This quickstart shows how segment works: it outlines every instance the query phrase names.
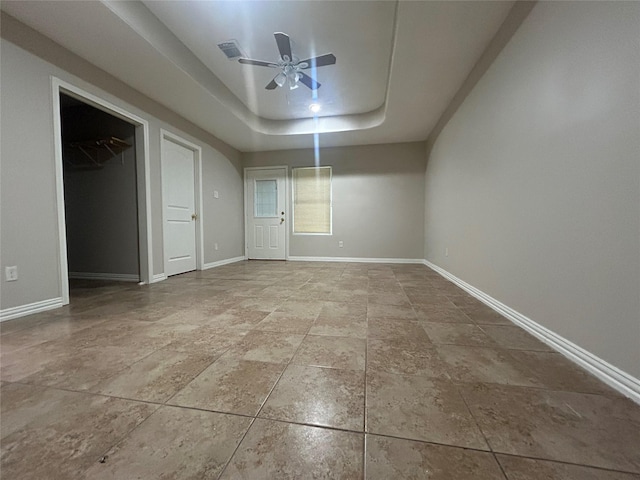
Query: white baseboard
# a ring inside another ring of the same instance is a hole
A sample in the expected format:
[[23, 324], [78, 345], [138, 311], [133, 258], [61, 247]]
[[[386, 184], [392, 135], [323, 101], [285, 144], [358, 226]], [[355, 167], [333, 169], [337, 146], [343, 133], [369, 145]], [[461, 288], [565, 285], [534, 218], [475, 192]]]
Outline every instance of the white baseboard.
[[46, 300], [0, 310], [0, 322], [17, 318], [36, 313], [61, 307], [63, 306], [63, 301], [61, 297]]
[[167, 279], [167, 276], [163, 273], [159, 273], [161, 274], [154, 274], [152, 278], [150, 283], [155, 283], [163, 281]]
[[139, 282], [140, 278], [139, 275], [133, 274], [104, 273], [80, 272], [69, 272], [68, 277], [70, 279], [95, 280], [121, 281], [126, 282]]
[[203, 270], [205, 270], [225, 265], [242, 261], [246, 260], [246, 257], [242, 256], [237, 256], [239, 257], [235, 257], [218, 261], [209, 263], [205, 263], [203, 266]]
[[424, 259], [424, 264], [455, 284], [488, 306], [528, 332], [549, 346], [597, 377], [605, 383], [640, 405], [640, 380], [632, 376], [570, 341], [541, 325], [446, 271]]
[[[239, 257], [235, 257], [214, 262], [208, 263], [203, 264], [202, 270], [206, 270], [217, 267], [246, 260], [246, 257], [242, 256], [237, 256]], [[155, 274], [152, 279], [151, 283], [156, 283], [167, 279], [167, 276], [163, 273], [159, 274]]]
[[423, 259], [391, 258], [377, 258], [355, 257], [332, 257], [298, 256], [289, 256], [287, 260], [292, 261], [324, 262], [337, 262], [360, 263], [371, 263], [394, 264], [423, 264]]

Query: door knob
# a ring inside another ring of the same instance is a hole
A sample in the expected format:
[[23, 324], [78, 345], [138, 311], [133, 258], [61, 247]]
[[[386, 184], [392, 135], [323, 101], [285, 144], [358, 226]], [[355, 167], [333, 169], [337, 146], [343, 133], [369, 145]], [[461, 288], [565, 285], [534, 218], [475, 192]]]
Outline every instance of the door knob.
[[283, 218], [281, 218], [280, 223], [281, 224], [286, 220]]
[[191, 214], [191, 218], [192, 220], [196, 220], [198, 216], [196, 215], [198, 214], [195, 213]]

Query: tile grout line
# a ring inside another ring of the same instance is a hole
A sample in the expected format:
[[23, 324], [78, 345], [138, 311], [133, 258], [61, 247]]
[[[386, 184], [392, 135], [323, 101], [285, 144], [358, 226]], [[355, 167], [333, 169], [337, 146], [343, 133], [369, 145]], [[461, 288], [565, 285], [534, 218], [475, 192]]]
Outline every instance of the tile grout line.
[[12, 382], [2, 381], [7, 384], [14, 384], [51, 390], [54, 390], [90, 396], [94, 396], [107, 398], [130, 402], [147, 404], [150, 405], [155, 405], [159, 407], [166, 407], [197, 411], [243, 417], [248, 418], [255, 418], [251, 415], [221, 410], [214, 410], [197, 407], [182, 405], [165, 403], [120, 396], [106, 394], [102, 393], [68, 389], [64, 388], [13, 381]]
[[201, 374], [215, 363], [231, 348], [231, 346], [226, 349], [210, 363], [207, 365], [194, 376], [180, 388], [170, 396], [163, 402], [163, 405], [178, 406], [168, 403], [175, 397], [191, 383], [197, 379]]
[[489, 449], [489, 451], [493, 453], [495, 458], [495, 453], [493, 448], [481, 426], [473, 412], [470, 407], [466, 399], [462, 393], [459, 387], [452, 380], [451, 382], [452, 384], [458, 395], [459, 395], [468, 411], [475, 423]]
[[496, 453], [495, 452], [491, 452], [491, 454], [498, 466], [504, 477], [504, 480], [509, 480], [509, 478], [506, 473], [502, 464], [497, 457]]
[[363, 454], [362, 458], [363, 466], [363, 478], [367, 479], [367, 438], [369, 426], [368, 425], [368, 377], [369, 373], [368, 362], [369, 326], [368, 310], [369, 300], [369, 278], [367, 281], [367, 300], [365, 316], [366, 325], [365, 338], [365, 361], [364, 384], [364, 417], [363, 421], [364, 425], [363, 444]]
[[623, 470], [604, 467], [594, 465], [590, 465], [581, 463], [577, 463], [560, 460], [551, 459], [547, 458], [524, 455], [519, 455], [510, 453], [502, 452], [492, 452], [495, 456], [499, 455], [522, 459], [526, 459], [530, 460], [546, 462], [578, 467], [583, 467], [588, 469], [592, 469], [599, 470], [605, 472], [611, 472], [627, 474], [634, 475], [639, 475], [638, 471]]
[[[106, 448], [99, 457], [99, 459], [107, 456], [107, 454], [110, 450], [115, 448], [123, 442], [131, 433], [137, 429], [143, 424], [152, 416], [158, 411], [162, 408], [162, 405], [154, 404], [158, 406], [145, 418], [124, 434], [116, 441], [111, 446]], [[90, 466], [85, 470], [84, 469], [83, 474], [87, 472], [91, 468], [92, 468], [93, 464]]]
[[[18, 383], [26, 385], [41, 386], [41, 387], [50, 388], [71, 392], [97, 394], [104, 396], [115, 398], [119, 398], [148, 403], [159, 403], [157, 402], [153, 402], [136, 399], [130, 399], [126, 397], [121, 397], [102, 394], [99, 392], [93, 392], [89, 389], [95, 387], [101, 383], [120, 375], [128, 369], [146, 359], [150, 356], [168, 347], [172, 342], [169, 342], [158, 348], [153, 348], [148, 354], [144, 355], [130, 364], [126, 364], [120, 369], [116, 371], [112, 374], [102, 379], [95, 385], [85, 390], [61, 387], [56, 385], [49, 385], [37, 382], [31, 383], [23, 381], [15, 381], [10, 383]], [[95, 347], [84, 346], [80, 348], [97, 348]], [[35, 372], [34, 374], [28, 375], [25, 379], [32, 375], [34, 375], [39, 372]]]
[[[236, 446], [231, 454], [225, 463], [217, 478], [221, 478], [228, 467], [239, 448], [242, 443], [248, 434], [248, 433], [257, 419], [257, 415], [262, 408], [262, 404], [255, 416], [250, 416], [251, 419], [248, 427], [238, 442]], [[265, 399], [265, 403], [268, 398], [275, 387], [275, 386], [284, 372], [284, 368], [278, 379], [269, 393]], [[278, 309], [276, 308], [274, 311]], [[267, 316], [271, 314], [269, 313]], [[230, 347], [227, 351], [231, 348]]]
[[239, 448], [242, 443], [248, 434], [248, 433], [257, 419], [257, 417], [252, 417], [249, 423], [248, 427], [238, 442], [236, 446], [226, 462], [225, 463], [217, 478], [218, 480], [223, 476], [225, 472]]
[[[240, 446], [248, 434], [251, 428], [259, 417], [261, 411], [283, 376], [286, 370], [297, 353], [306, 338], [311, 327], [310, 326], [300, 343], [291, 357], [282, 370], [276, 381], [272, 387], [257, 411], [244, 434], [236, 446], [233, 452], [229, 457], [218, 477], [218, 479], [222, 477], [229, 465], [232, 461]], [[303, 286], [309, 283], [308, 279]], [[285, 423], [291, 423], [290, 421]]]

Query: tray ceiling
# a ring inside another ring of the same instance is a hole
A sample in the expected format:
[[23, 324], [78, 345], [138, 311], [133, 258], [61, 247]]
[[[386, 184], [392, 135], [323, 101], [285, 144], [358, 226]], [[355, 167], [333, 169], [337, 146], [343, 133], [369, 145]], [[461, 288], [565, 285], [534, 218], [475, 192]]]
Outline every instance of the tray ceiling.
[[[250, 151], [327, 146], [424, 141], [511, 9], [513, 2], [463, 1], [351, 1], [331, 2], [309, 1], [162, 1], [128, 2], [3, 1], [1, 7], [4, 11], [240, 150]], [[317, 80], [322, 84], [316, 100], [323, 108], [316, 117], [307, 109], [313, 98], [310, 90], [303, 86], [292, 91], [282, 87], [269, 92], [263, 88], [274, 77], [273, 69], [244, 65], [226, 59], [216, 43], [236, 38], [248, 57], [271, 61], [279, 57], [273, 34], [279, 30], [291, 35], [294, 53], [301, 58], [332, 52], [337, 56], [337, 64], [316, 69]]]
[[[393, 42], [396, 3], [392, 2], [248, 2], [244, 1], [200, 2], [159, 2], [146, 0], [145, 4], [169, 29], [183, 43], [255, 114], [268, 119], [294, 119], [314, 116], [308, 107], [313, 102], [321, 104], [320, 116], [359, 114], [375, 110], [384, 105], [387, 88]], [[237, 40], [247, 57], [271, 62], [280, 59], [273, 32], [286, 32], [292, 40], [292, 51], [300, 60], [327, 53], [335, 53], [338, 64], [318, 68], [314, 75], [321, 84], [315, 99], [311, 90], [302, 86], [297, 89], [280, 88], [271, 91], [264, 88], [278, 72], [273, 69], [240, 64], [227, 59], [216, 44], [232, 39]]]

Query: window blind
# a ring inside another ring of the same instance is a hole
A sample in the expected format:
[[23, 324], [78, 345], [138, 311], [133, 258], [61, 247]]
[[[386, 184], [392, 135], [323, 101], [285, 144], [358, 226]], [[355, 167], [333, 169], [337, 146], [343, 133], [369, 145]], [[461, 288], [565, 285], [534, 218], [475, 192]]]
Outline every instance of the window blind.
[[296, 168], [292, 169], [293, 181], [293, 229], [294, 233], [331, 234], [331, 167], [309, 167], [307, 168]]

